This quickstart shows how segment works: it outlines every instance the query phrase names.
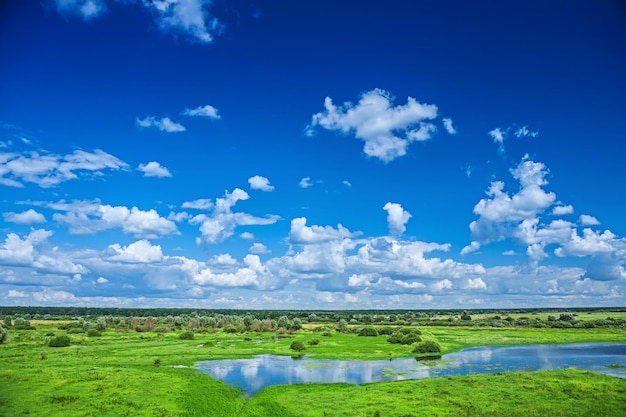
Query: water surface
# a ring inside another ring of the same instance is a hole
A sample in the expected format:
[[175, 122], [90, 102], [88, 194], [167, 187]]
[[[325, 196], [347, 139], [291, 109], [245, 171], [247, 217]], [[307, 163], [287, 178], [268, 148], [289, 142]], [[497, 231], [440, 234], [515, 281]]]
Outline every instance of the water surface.
[[[414, 358], [404, 358], [388, 360], [361, 361], [355, 360], [348, 361], [299, 358], [270, 355], [261, 355], [248, 359], [202, 361], [196, 365], [198, 370], [231, 385], [244, 389], [248, 396], [267, 386], [308, 382], [321, 382], [326, 383], [345, 382], [353, 384], [444, 376], [502, 372], [543, 370], [575, 368], [626, 378], [626, 344], [614, 343], [583, 343], [562, 345], [538, 345], [470, 348], [457, 352], [443, 355], [440, 360], [419, 361]], [[610, 365], [619, 365], [622, 367], [606, 368]]]

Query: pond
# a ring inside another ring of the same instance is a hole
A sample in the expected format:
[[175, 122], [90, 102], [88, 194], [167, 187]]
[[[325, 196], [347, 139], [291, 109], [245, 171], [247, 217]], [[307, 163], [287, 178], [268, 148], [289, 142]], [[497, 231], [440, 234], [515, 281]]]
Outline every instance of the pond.
[[472, 348], [444, 355], [438, 360], [418, 360], [414, 358], [405, 358], [386, 360], [363, 361], [353, 360], [349, 361], [327, 360], [269, 355], [260, 355], [250, 359], [200, 361], [196, 366], [198, 370], [226, 383], [244, 389], [248, 396], [267, 386], [308, 382], [320, 382], [327, 383], [344, 382], [356, 384], [375, 382], [469, 374], [578, 368], [619, 377], [626, 378], [626, 344], [616, 343], [582, 343], [561, 345], [538, 345]]

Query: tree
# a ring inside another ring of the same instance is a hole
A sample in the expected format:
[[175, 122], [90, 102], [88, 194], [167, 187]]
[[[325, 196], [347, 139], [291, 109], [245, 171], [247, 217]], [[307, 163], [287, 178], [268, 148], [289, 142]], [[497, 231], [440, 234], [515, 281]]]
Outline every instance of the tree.
[[278, 328], [285, 328], [285, 329], [289, 328], [289, 320], [286, 316], [282, 315], [284, 316], [280, 316], [277, 323]]
[[4, 319], [4, 323], [8, 329], [9, 328], [12, 326], [12, 320], [11, 316], [7, 315]]
[[296, 330], [300, 330], [302, 327], [302, 323], [301, 319], [297, 318], [294, 318], [291, 325], [291, 329]]
[[6, 329], [2, 326], [0, 326], [0, 344], [5, 342], [7, 339], [8, 338]]

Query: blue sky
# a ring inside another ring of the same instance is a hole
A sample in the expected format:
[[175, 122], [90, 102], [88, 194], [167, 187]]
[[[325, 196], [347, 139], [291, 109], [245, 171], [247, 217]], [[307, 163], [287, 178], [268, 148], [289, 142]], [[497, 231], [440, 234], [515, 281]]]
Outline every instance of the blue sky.
[[626, 209], [623, 119], [626, 112], [626, 9], [620, 1], [541, 1], [337, 2], [162, 0], [45, 0], [3, 2], [0, 14], [0, 305], [65, 305], [146, 307], [321, 309], [407, 309], [620, 306], [626, 304]]

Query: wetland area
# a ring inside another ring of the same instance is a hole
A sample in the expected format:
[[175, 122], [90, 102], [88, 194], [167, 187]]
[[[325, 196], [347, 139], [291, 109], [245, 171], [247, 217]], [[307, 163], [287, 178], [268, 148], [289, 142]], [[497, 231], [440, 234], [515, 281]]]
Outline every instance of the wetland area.
[[129, 311], [83, 311], [36, 313], [26, 309], [1, 311], [3, 338], [0, 349], [0, 416], [242, 416], [498, 416], [626, 416], [626, 311], [555, 311], [387, 312], [349, 312]]

